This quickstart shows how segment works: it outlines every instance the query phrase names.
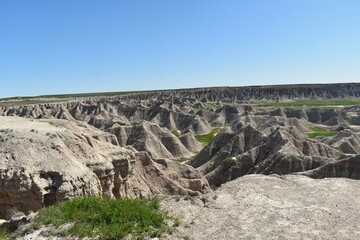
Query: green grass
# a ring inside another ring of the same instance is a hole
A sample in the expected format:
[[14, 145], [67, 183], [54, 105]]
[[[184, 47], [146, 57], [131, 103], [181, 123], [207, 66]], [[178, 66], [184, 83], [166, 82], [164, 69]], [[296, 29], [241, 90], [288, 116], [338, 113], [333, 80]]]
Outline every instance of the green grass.
[[219, 128], [214, 128], [210, 133], [202, 135], [195, 135], [195, 138], [201, 143], [205, 145], [206, 145], [213, 140], [216, 134], [219, 130]]
[[323, 136], [328, 137], [334, 136], [338, 133], [331, 131], [330, 131], [327, 129], [322, 127], [314, 126], [309, 128], [313, 131], [311, 132], [306, 133], [306, 135], [310, 138], [314, 138], [319, 136]]
[[99, 197], [91, 197], [87, 196], [81, 198], [70, 200], [60, 204], [41, 209], [36, 216], [33, 222], [33, 226], [36, 230], [41, 226], [51, 224], [58, 227], [66, 223], [74, 223], [67, 231], [67, 234], [74, 235], [80, 237], [88, 237], [93, 238], [99, 235], [99, 239], [122, 239], [130, 234], [135, 238], [154, 237], [158, 237], [169, 229], [166, 223], [167, 216], [159, 211], [159, 201], [154, 199], [150, 200], [144, 198], [115, 200], [115, 199], [106, 200]]
[[217, 102], [207, 102], [206, 104], [210, 107], [218, 107], [219, 105], [219, 103]]
[[178, 130], [174, 130], [170, 132], [177, 137], [180, 137], [181, 133], [178, 132]]
[[311, 107], [324, 108], [331, 108], [344, 106], [355, 105], [360, 105], [360, 99], [355, 98], [351, 98], [345, 99], [340, 98], [336, 99], [300, 99], [292, 100], [284, 102], [266, 101], [262, 101], [254, 102], [252, 105], [256, 107], [266, 107], [287, 108], [307, 108]]
[[3, 240], [8, 239], [8, 235], [6, 229], [5, 229], [2, 227], [0, 227], [0, 240]]
[[193, 158], [183, 158], [185, 157], [174, 160], [180, 163], [182, 163], [190, 160]]

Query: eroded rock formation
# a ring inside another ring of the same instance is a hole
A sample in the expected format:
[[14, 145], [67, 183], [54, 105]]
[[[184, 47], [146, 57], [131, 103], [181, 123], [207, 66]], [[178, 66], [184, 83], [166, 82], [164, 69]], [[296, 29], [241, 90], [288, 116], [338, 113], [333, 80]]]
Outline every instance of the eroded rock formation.
[[0, 218], [9, 218], [18, 211], [26, 213], [54, 203], [86, 194], [91, 195], [101, 195], [107, 198], [146, 196], [162, 193], [167, 194], [183, 194], [196, 195], [207, 192], [210, 190], [207, 182], [198, 171], [189, 166], [165, 159], [155, 161], [145, 152], [137, 151], [132, 146], [123, 147], [117, 146], [115, 136], [103, 132], [82, 122], [62, 120], [33, 120], [16, 117], [0, 117], [0, 139], [1, 143], [0, 154]]
[[[278, 108], [269, 106], [257, 107], [253, 101], [264, 100], [284, 101], [290, 99], [304, 98], [319, 99], [360, 97], [360, 84], [334, 84], [330, 85], [310, 85], [190, 89], [151, 92], [110, 97], [91, 97], [79, 99], [59, 99], [51, 103], [3, 105], [0, 109], [0, 167], [0, 217], [9, 217], [17, 211], [26, 212], [60, 201], [86, 194], [100, 194], [108, 198], [144, 196], [160, 193], [197, 195], [210, 190], [208, 182], [214, 187], [244, 175], [256, 173], [267, 174], [303, 174], [314, 178], [335, 177], [359, 178], [360, 136], [358, 132], [360, 124], [360, 109], [357, 105], [322, 108], [316, 107]], [[312, 139], [307, 136], [314, 126], [333, 132], [335, 136], [320, 136]], [[208, 144], [198, 142], [198, 136], [210, 133], [215, 128], [219, 128], [219, 132]], [[184, 164], [177, 163], [187, 159], [192, 159]]]

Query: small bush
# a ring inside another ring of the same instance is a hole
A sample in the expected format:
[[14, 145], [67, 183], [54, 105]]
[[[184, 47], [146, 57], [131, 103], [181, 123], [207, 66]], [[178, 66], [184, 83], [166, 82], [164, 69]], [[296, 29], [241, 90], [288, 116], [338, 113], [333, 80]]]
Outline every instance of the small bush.
[[168, 217], [159, 212], [159, 204], [158, 200], [152, 200], [141, 198], [136, 199], [106, 200], [99, 197], [91, 197], [87, 196], [62, 203], [58, 205], [54, 205], [40, 210], [33, 222], [33, 226], [36, 230], [42, 225], [54, 224], [57, 227], [66, 223], [72, 223], [72, 226], [67, 230], [69, 234], [81, 237], [99, 237], [99, 239], [121, 239], [130, 234], [134, 236], [142, 237], [147, 236], [159, 236], [168, 229], [165, 220]]
[[176, 227], [180, 226], [181, 223], [179, 219], [177, 217], [174, 221], [173, 226]]

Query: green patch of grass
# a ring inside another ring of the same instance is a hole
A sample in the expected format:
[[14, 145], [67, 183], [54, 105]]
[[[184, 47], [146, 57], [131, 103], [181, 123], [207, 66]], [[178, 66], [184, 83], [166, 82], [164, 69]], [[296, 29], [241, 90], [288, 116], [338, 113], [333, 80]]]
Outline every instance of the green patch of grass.
[[314, 132], [327, 132], [328, 130], [326, 128], [317, 126], [313, 126], [309, 128]]
[[175, 160], [180, 163], [185, 162], [192, 159], [193, 158], [180, 158]]
[[213, 140], [216, 134], [219, 130], [219, 128], [214, 128], [210, 133], [202, 135], [195, 135], [195, 138], [201, 143], [205, 145], [206, 145]]
[[146, 236], [157, 237], [164, 233], [168, 228], [165, 222], [167, 216], [159, 211], [159, 201], [155, 199], [152, 200], [143, 198], [133, 199], [123, 199], [119, 200], [111, 199], [103, 199], [100, 197], [93, 197], [87, 196], [81, 198], [75, 199], [56, 205], [41, 209], [36, 216], [33, 222], [33, 226], [36, 230], [41, 226], [51, 224], [58, 227], [66, 223], [72, 223], [72, 226], [67, 230], [69, 234], [81, 237], [94, 237], [99, 236], [99, 239], [121, 239], [130, 234], [133, 237], [139, 237], [141, 238]]
[[6, 230], [7, 229], [5, 229], [2, 227], [0, 227], [0, 240], [3, 240], [8, 239], [8, 234]]
[[219, 103], [217, 102], [208, 102], [206, 103], [209, 108], [215, 108], [219, 106]]
[[181, 223], [179, 219], [177, 217], [174, 221], [173, 226], [176, 227], [180, 226]]
[[356, 98], [349, 98], [347, 99], [340, 98], [336, 99], [299, 99], [281, 102], [271, 101], [257, 101], [250, 105], [254, 105], [256, 107], [266, 107], [287, 108], [308, 108], [312, 107], [323, 108], [336, 108], [344, 106], [355, 105], [360, 105], [360, 99]]
[[311, 133], [307, 133], [307, 136], [310, 138], [315, 138], [319, 136], [330, 137], [337, 135], [336, 134], [336, 132], [315, 132]]
[[119, 124], [117, 125], [124, 126], [128, 124], [121, 122], [117, 121], [115, 122], [113, 123], [115, 124]]
[[193, 152], [194, 155], [188, 158], [183, 157], [175, 160], [176, 161], [180, 163], [182, 163], [193, 160], [195, 158], [196, 158], [199, 153], [199, 151], [197, 151]]
[[329, 137], [334, 136], [338, 133], [331, 131], [330, 131], [327, 129], [322, 127], [316, 126], [311, 127], [309, 128], [313, 131], [305, 134], [310, 138], [315, 138], [319, 136]]
[[204, 103], [204, 107], [199, 107], [195, 109], [198, 111], [208, 111], [215, 108], [219, 107], [221, 105], [217, 102], [206, 102], [208, 103]]
[[177, 137], [180, 137], [181, 136], [181, 132], [178, 130], [174, 130], [170, 132]]

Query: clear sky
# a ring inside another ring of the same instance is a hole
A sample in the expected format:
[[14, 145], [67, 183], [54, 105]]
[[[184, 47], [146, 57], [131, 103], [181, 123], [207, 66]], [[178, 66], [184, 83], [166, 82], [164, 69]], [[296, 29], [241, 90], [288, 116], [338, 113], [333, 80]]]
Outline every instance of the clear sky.
[[107, 1], [93, 0], [0, 0], [0, 97], [48, 94], [156, 89], [185, 88], [208, 86], [231, 86], [298, 83], [360, 82], [360, 0], [126, 0]]

